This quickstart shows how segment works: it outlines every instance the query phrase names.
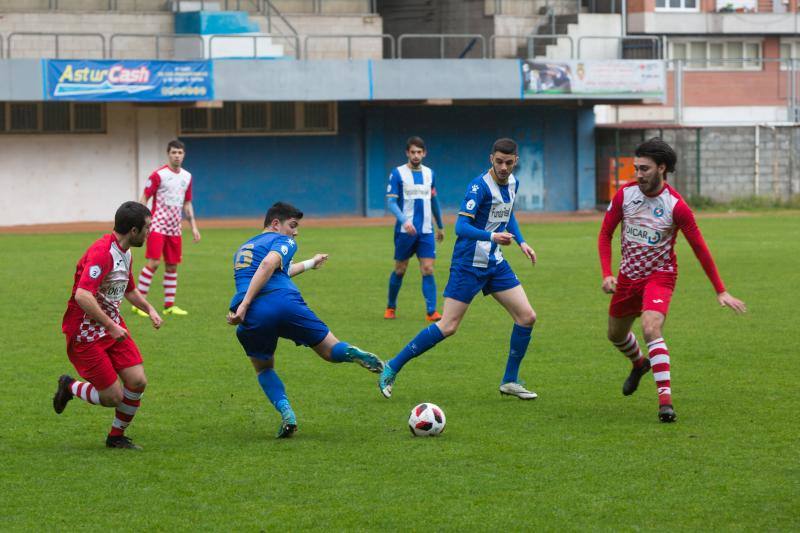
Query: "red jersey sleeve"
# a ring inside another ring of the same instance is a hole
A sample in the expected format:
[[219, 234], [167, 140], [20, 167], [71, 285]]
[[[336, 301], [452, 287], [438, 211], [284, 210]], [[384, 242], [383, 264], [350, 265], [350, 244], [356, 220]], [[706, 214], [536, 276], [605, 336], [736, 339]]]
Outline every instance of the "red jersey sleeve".
[[185, 193], [185, 197], [184, 202], [188, 202], [192, 200], [192, 189], [193, 177], [189, 182], [188, 186]]
[[611, 268], [612, 248], [612, 240], [614, 232], [616, 228], [622, 220], [623, 216], [622, 206], [624, 194], [621, 188], [615, 195], [610, 204], [605, 214], [598, 239], [598, 249], [602, 273], [603, 278], [614, 275]]
[[158, 189], [161, 181], [160, 176], [157, 172], [153, 172], [148, 179], [145, 186], [144, 193], [146, 198], [150, 198], [154, 196]]
[[87, 253], [80, 278], [75, 289], [83, 289], [89, 291], [94, 295], [98, 290], [104, 278], [110, 271], [112, 266], [113, 260], [109, 251], [98, 247], [92, 249]]
[[684, 234], [698, 260], [717, 293], [725, 292], [725, 287], [719, 275], [711, 253], [707, 245], [697, 224], [693, 213], [685, 201], [681, 200], [676, 205], [673, 211], [673, 219], [675, 223]]

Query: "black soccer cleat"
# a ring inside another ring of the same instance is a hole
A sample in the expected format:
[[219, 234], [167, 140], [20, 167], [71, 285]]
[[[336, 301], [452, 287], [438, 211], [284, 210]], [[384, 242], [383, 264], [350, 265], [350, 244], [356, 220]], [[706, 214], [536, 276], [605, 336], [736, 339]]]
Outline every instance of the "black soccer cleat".
[[289, 438], [296, 432], [298, 427], [297, 424], [282, 423], [276, 436], [277, 439], [282, 439]]
[[68, 375], [59, 376], [57, 389], [53, 397], [53, 408], [57, 414], [61, 414], [64, 410], [67, 404], [74, 396], [71, 390], [71, 385], [75, 380]]
[[638, 368], [634, 367], [624, 382], [622, 390], [624, 396], [632, 395], [637, 389], [641, 379], [650, 369], [650, 360], [646, 358], [642, 366]]
[[130, 438], [124, 435], [117, 436], [113, 436], [109, 435], [106, 440], [106, 447], [109, 448], [126, 449], [137, 450], [142, 450], [142, 448], [134, 443]]
[[672, 405], [666, 404], [668, 405], [661, 405], [658, 412], [659, 420], [663, 423], [671, 423], [676, 421], [676, 414]]

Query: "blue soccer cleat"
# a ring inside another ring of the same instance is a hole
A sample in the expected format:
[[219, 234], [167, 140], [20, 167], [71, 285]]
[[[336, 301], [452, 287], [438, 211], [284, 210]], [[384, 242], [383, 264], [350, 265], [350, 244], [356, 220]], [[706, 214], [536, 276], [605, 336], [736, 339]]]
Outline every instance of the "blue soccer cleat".
[[378, 384], [380, 390], [383, 396], [388, 399], [392, 396], [392, 390], [397, 374], [397, 372], [393, 370], [389, 364], [385, 364], [381, 373]]
[[276, 436], [279, 439], [291, 437], [298, 429], [296, 417], [288, 401], [284, 401], [285, 403], [280, 407], [280, 411], [282, 420], [279, 430]]
[[352, 345], [347, 348], [345, 353], [349, 361], [354, 362], [374, 373], [381, 373], [384, 369], [384, 363], [382, 360], [372, 353], [363, 351], [357, 347]]

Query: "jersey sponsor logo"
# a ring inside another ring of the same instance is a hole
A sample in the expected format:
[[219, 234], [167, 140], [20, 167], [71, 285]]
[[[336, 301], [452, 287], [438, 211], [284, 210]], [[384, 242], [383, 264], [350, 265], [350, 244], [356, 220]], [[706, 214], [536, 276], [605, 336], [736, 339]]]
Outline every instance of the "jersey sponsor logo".
[[89, 272], [89, 276], [93, 279], [97, 279], [100, 275], [102, 271], [101, 267], [97, 265], [94, 265], [90, 267]]
[[638, 199], [631, 201], [631, 205], [635, 206], [642, 203], [644, 201], [640, 199]]
[[664, 209], [660, 207], [658, 207], [653, 210], [653, 214], [654, 216], [659, 218], [663, 217], [664, 213]]
[[662, 239], [662, 235], [659, 231], [643, 226], [632, 224], [628, 224], [625, 228], [625, 236], [627, 240], [640, 244], [654, 246], [660, 243]]
[[489, 221], [494, 222], [500, 222], [507, 221], [510, 217], [512, 209], [512, 204], [508, 203], [501, 204], [493, 204], [491, 210], [490, 209]]
[[479, 189], [480, 188], [478, 184], [473, 184], [471, 187], [471, 192], [473, 193], [477, 193]]
[[120, 301], [124, 294], [124, 292], [127, 287], [127, 282], [123, 283], [115, 283], [106, 288], [105, 293], [108, 299], [112, 301]]
[[282, 245], [281, 248], [281, 252], [284, 256], [285, 255], [287, 254], [289, 250], [287, 246], [286, 245]]
[[469, 199], [466, 204], [466, 208], [468, 211], [472, 211], [476, 206], [476, 204], [475, 200]]
[[287, 241], [290, 246], [295, 246], [296, 243], [295, 242], [293, 239], [289, 238]]
[[424, 200], [430, 199], [431, 195], [431, 186], [424, 184], [403, 184], [403, 193], [404, 199], [409, 200], [423, 199]]

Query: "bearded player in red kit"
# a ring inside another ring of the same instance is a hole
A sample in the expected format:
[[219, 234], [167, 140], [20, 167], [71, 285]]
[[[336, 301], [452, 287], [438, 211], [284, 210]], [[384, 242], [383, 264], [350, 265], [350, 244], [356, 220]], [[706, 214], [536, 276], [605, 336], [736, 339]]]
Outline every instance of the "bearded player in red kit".
[[[666, 182], [668, 173], [674, 172], [677, 157], [672, 147], [658, 137], [640, 144], [635, 151], [634, 165], [636, 181], [628, 183], [617, 192], [607, 210], [599, 236], [598, 246], [603, 279], [602, 291], [613, 294], [609, 309], [608, 338], [632, 363], [633, 367], [623, 386], [623, 394], [627, 396], [635, 392], [642, 376], [652, 369], [658, 392], [659, 409], [658, 415], [661, 422], [673, 422], [677, 419], [672, 400], [669, 351], [663, 337], [662, 331], [677, 277], [677, 264], [674, 249], [678, 229], [683, 233], [716, 291], [718, 304], [740, 314], [746, 312], [745, 303], [728, 293], [717, 271], [713, 258], [697, 225], [692, 211], [679, 194]], [[618, 278], [611, 271], [611, 243], [614, 231], [621, 221], [621, 261]], [[644, 358], [631, 328], [637, 316], [641, 316], [641, 324], [648, 351], [648, 358]]]
[[141, 247], [147, 239], [151, 221], [150, 210], [139, 202], [124, 202], [116, 212], [113, 232], [102, 237], [89, 247], [77, 264], [72, 292], [62, 323], [62, 330], [66, 337], [68, 358], [85, 382], [63, 374], [59, 379], [57, 390], [53, 398], [53, 408], [59, 415], [74, 396], [90, 404], [115, 408], [115, 416], [105, 444], [108, 448], [141, 449], [123, 434], [137, 412], [147, 382], [143, 368], [141, 352], [131, 338], [119, 309], [123, 297], [147, 314], [155, 328], [160, 328], [163, 319], [136, 288], [132, 276], [132, 264], [131, 247]]

